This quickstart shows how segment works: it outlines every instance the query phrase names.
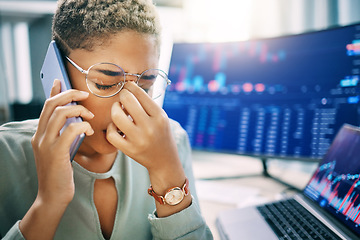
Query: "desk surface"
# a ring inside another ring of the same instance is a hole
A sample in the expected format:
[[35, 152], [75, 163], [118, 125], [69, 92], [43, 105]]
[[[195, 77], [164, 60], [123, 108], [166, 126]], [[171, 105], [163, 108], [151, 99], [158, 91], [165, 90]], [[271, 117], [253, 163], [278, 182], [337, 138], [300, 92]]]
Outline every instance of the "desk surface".
[[[198, 183], [205, 183], [205, 185], [198, 184], [197, 189], [201, 211], [214, 236], [214, 240], [220, 240], [218, 232], [215, 223], [218, 213], [224, 210], [247, 206], [273, 200], [280, 199], [284, 193], [291, 194], [296, 193], [288, 187], [268, 177], [262, 175], [263, 169], [261, 160], [256, 158], [227, 154], [193, 151], [193, 164], [194, 176]], [[283, 160], [270, 160], [268, 163], [268, 171], [271, 175], [280, 179], [300, 189], [305, 187], [317, 165], [315, 162], [303, 162]], [[203, 189], [200, 189], [212, 184], [216, 185], [214, 192], [212, 196], [205, 195]], [[238, 195], [233, 195], [234, 197], [240, 197], [232, 202], [226, 197], [221, 197], [227, 193], [223, 191], [232, 192], [238, 192]], [[243, 198], [240, 193], [248, 193], [253, 196]]]

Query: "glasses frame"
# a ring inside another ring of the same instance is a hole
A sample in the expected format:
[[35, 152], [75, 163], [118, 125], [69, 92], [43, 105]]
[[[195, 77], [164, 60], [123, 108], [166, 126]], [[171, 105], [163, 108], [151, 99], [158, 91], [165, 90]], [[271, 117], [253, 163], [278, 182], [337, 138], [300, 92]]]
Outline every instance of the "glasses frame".
[[[136, 81], [133, 81], [137, 84], [137, 86], [140, 79], [143, 75], [145, 73], [151, 70], [156, 70], [161, 72], [164, 73], [166, 84], [166, 86], [170, 85], [171, 81], [168, 77], [168, 76], [163, 70], [159, 69], [148, 69], [144, 71], [140, 74], [128, 73], [123, 70], [119, 65], [112, 63], [105, 62], [97, 63], [92, 65], [86, 70], [82, 68], [67, 56], [64, 57], [79, 71], [83, 74], [85, 74], [85, 78], [87, 87], [90, 92], [96, 96], [102, 98], [109, 98], [114, 96], [120, 92], [123, 88], [126, 82], [126, 77], [129, 76], [133, 76], [137, 77]], [[89, 88], [87, 81], [87, 77], [90, 70], [92, 67], [96, 66], [101, 64], [110, 64], [115, 66], [119, 68], [123, 71], [124, 75], [124, 79], [123, 84], [116, 92], [108, 96], [102, 96], [95, 93]], [[154, 98], [155, 99], [161, 96], [160, 94], [158, 97]]]

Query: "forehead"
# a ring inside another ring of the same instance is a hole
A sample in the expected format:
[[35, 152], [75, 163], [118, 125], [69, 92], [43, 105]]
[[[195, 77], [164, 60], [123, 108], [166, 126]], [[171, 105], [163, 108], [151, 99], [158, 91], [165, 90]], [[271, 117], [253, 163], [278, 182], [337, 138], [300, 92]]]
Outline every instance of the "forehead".
[[81, 67], [86, 69], [92, 65], [101, 62], [105, 62], [114, 63], [122, 67], [125, 71], [135, 73], [140, 73], [145, 70], [151, 68], [156, 68], [158, 63], [159, 55], [159, 49], [156, 38], [154, 36], [146, 34], [142, 34], [132, 31], [125, 31], [110, 35], [106, 41], [102, 41], [103, 43], [96, 46], [90, 51], [82, 49], [75, 49], [70, 52], [69, 57], [79, 64]]

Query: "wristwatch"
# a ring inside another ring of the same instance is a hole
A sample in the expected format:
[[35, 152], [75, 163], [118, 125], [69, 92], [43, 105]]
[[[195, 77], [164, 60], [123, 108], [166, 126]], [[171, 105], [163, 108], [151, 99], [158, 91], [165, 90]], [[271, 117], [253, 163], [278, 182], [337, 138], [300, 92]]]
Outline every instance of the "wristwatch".
[[183, 186], [184, 187], [174, 187], [167, 190], [164, 196], [160, 196], [155, 193], [152, 186], [149, 187], [148, 192], [149, 195], [154, 197], [156, 201], [157, 201], [161, 204], [167, 204], [173, 206], [179, 204], [184, 198], [186, 196], [189, 194], [189, 182], [187, 178], [186, 178], [185, 182]]

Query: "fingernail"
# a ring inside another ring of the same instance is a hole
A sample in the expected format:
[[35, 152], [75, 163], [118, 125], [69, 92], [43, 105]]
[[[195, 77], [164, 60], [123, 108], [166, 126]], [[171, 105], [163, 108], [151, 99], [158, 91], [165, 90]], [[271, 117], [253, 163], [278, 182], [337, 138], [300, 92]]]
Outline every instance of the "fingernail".
[[86, 96], [90, 95], [89, 94], [89, 92], [84, 91], [80, 91], [81, 95]]
[[92, 129], [88, 130], [88, 135], [93, 135], [94, 134], [94, 130], [91, 128]]
[[89, 113], [92, 119], [95, 115], [91, 112], [89, 111]]
[[56, 85], [59, 80], [57, 79], [56, 78], [53, 82], [53, 87]]

